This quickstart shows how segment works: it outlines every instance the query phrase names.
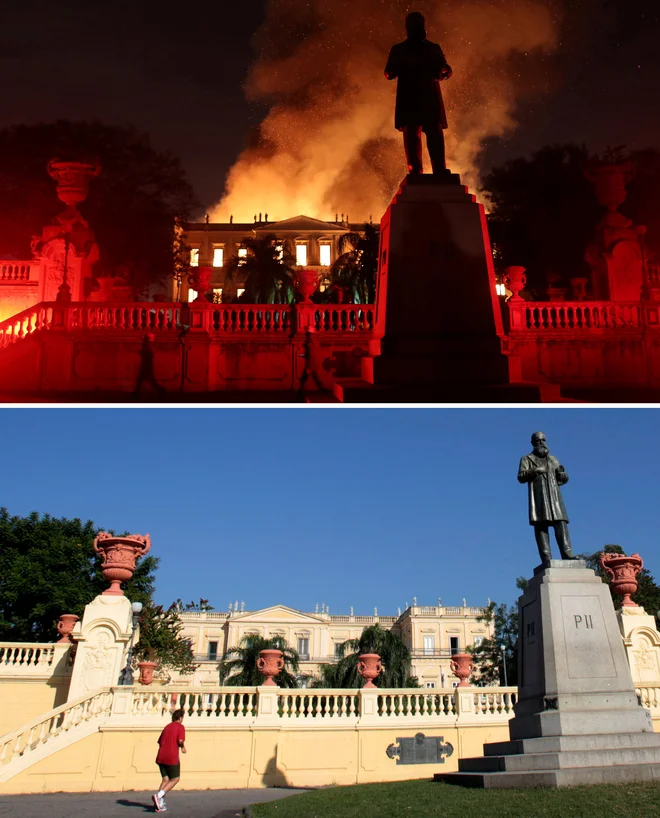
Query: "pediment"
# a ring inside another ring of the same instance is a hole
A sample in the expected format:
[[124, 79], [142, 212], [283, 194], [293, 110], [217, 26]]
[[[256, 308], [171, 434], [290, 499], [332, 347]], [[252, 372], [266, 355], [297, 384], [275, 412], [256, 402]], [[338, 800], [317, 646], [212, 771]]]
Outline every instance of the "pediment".
[[266, 225], [258, 225], [253, 227], [255, 233], [274, 233], [291, 232], [302, 233], [306, 232], [325, 233], [345, 233], [349, 231], [345, 225], [341, 225], [333, 222], [328, 222], [316, 219], [303, 215], [298, 215], [287, 219], [276, 222], [271, 222]]
[[293, 623], [301, 624], [306, 623], [313, 624], [326, 621], [321, 617], [318, 617], [313, 614], [304, 613], [285, 606], [278, 605], [256, 611], [247, 612], [243, 614], [233, 615], [230, 621], [235, 622], [260, 624], [267, 623]]

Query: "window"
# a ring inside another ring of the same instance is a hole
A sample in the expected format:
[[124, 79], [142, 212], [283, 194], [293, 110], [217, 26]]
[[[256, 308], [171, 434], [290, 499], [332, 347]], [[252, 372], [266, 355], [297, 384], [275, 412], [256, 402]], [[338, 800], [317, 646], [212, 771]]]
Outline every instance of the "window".
[[331, 244], [320, 244], [319, 248], [320, 250], [320, 266], [331, 266]]
[[343, 654], [343, 647], [344, 643], [342, 642], [336, 642], [334, 648], [335, 646], [335, 653], [334, 651], [335, 658], [341, 658]]
[[209, 641], [208, 646], [208, 659], [213, 660], [217, 659], [217, 653], [218, 641]]
[[282, 244], [278, 244], [277, 246], [276, 244], [276, 258], [280, 261], [282, 260], [283, 256], [283, 246]]
[[480, 636], [474, 636], [473, 639], [473, 643], [474, 647], [479, 647], [483, 642], [484, 637]]
[[214, 247], [213, 252], [213, 267], [222, 267], [224, 263], [224, 247]]
[[189, 303], [194, 301], [198, 296], [198, 291], [194, 290], [195, 289], [190, 288], [188, 292], [188, 301]]
[[190, 266], [199, 266], [199, 254], [200, 252], [199, 248], [192, 248], [190, 252]]
[[296, 264], [299, 266], [305, 266], [307, 263], [307, 244], [296, 244]]
[[239, 260], [239, 266], [244, 264], [247, 257], [248, 252], [247, 248], [239, 248], [237, 253]]
[[434, 682], [427, 682], [426, 681], [425, 686], [427, 689], [435, 689], [436, 687], [436, 683]]
[[459, 652], [459, 641], [458, 637], [450, 637], [450, 650], [451, 656]]
[[245, 288], [237, 288], [237, 297], [239, 298], [244, 294], [245, 290]]
[[299, 637], [297, 650], [299, 655], [301, 659], [305, 658], [309, 658], [309, 637]]
[[435, 648], [434, 639], [434, 635], [424, 635], [423, 639], [424, 649], [424, 655], [433, 655]]
[[213, 288], [212, 292], [213, 294], [213, 303], [222, 303], [222, 295], [223, 289], [221, 288]]

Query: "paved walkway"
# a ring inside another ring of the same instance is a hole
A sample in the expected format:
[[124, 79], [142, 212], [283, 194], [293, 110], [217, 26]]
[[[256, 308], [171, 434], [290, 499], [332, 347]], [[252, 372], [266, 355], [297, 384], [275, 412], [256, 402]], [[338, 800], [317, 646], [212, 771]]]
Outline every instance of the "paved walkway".
[[[114, 793], [88, 793], [76, 794], [62, 793], [43, 795], [0, 795], [0, 817], [5, 818], [69, 818], [73, 816], [103, 818], [137, 818], [146, 813], [155, 814], [150, 792], [131, 792]], [[170, 818], [235, 818], [241, 815], [242, 808], [248, 805], [276, 800], [305, 791], [294, 789], [277, 788], [267, 789], [198, 791], [174, 790], [167, 798], [168, 811], [162, 814]]]

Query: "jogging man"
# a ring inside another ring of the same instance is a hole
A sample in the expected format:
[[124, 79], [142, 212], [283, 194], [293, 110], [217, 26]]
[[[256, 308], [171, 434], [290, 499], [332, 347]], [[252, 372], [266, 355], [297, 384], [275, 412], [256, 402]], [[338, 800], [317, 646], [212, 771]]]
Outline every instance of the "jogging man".
[[159, 767], [162, 779], [159, 791], [152, 796], [156, 812], [162, 812], [168, 810], [164, 798], [165, 794], [175, 787], [180, 779], [180, 765], [179, 750], [185, 754], [185, 729], [182, 724], [184, 712], [181, 708], [172, 713], [172, 722], [164, 728], [158, 740], [159, 748], [156, 760]]

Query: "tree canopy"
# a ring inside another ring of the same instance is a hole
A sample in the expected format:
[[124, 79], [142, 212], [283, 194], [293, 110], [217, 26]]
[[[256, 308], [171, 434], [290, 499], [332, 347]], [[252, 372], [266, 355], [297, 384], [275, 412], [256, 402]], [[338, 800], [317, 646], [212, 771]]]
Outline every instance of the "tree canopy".
[[310, 686], [320, 688], [361, 688], [365, 683], [358, 671], [358, 660], [361, 653], [377, 653], [380, 657], [384, 669], [374, 682], [379, 687], [396, 688], [419, 687], [418, 680], [410, 675], [411, 665], [410, 652], [399, 636], [377, 624], [365, 628], [358, 639], [347, 640], [342, 646], [339, 661], [334, 665], [321, 665], [320, 677], [314, 680]]
[[342, 293], [343, 299], [346, 303], [371, 304], [375, 301], [379, 246], [379, 229], [371, 224], [365, 223], [363, 233], [352, 232], [343, 236], [341, 245], [342, 253], [335, 261], [330, 270], [331, 285], [329, 289], [329, 296], [338, 301], [338, 293]]
[[[584, 177], [584, 170], [592, 156], [587, 147], [570, 144], [546, 145], [528, 157], [515, 158], [492, 170], [484, 179], [483, 191], [491, 203], [488, 224], [497, 266], [521, 265], [527, 268], [527, 288], [534, 297], [539, 297], [548, 285], [567, 286], [571, 277], [589, 275], [589, 266], [584, 260], [584, 253], [605, 210], [597, 202], [593, 185]], [[660, 255], [660, 212], [657, 207], [657, 191], [660, 184], [660, 151], [649, 149], [626, 152], [624, 148], [615, 148], [607, 151], [603, 159], [615, 162], [629, 158], [636, 169], [636, 177], [627, 185], [628, 197], [619, 210], [637, 223], [648, 227], [646, 242], [651, 257]]]
[[295, 274], [294, 270], [295, 260], [286, 241], [278, 239], [273, 233], [262, 237], [245, 237], [241, 243], [241, 248], [247, 251], [246, 257], [232, 256], [226, 265], [226, 280], [231, 283], [242, 283], [245, 291], [240, 298], [243, 303], [258, 304], [289, 304], [293, 302], [295, 294], [293, 283]]
[[102, 168], [100, 176], [91, 181], [87, 200], [79, 207], [96, 236], [101, 251], [96, 273], [112, 275], [122, 269], [126, 270], [136, 293], [143, 291], [150, 283], [162, 281], [177, 271], [180, 276], [186, 247], [179, 240], [175, 251], [175, 222], [180, 224], [188, 220], [198, 205], [193, 189], [186, 178], [180, 160], [172, 154], [154, 149], [147, 136], [131, 128], [113, 127], [97, 122], [57, 122], [31, 125], [17, 125], [0, 131], [0, 256], [21, 259], [31, 258], [30, 241], [64, 206], [57, 198], [55, 182], [49, 177], [46, 168], [50, 159], [85, 161], [98, 159]]
[[189, 642], [181, 636], [183, 625], [177, 603], [174, 603], [168, 608], [148, 602], [143, 608], [139, 621], [139, 639], [134, 649], [135, 662], [143, 660], [157, 662], [159, 667], [175, 669], [184, 674], [193, 673], [197, 666], [194, 662], [194, 655]]
[[[109, 586], [101, 571], [101, 560], [93, 549], [93, 540], [100, 530], [92, 521], [83, 522], [79, 519], [56, 518], [35, 512], [26, 517], [11, 516], [5, 507], [0, 512], [0, 641], [54, 641], [57, 637], [56, 622], [61, 614], [70, 613], [82, 617], [84, 607]], [[149, 555], [139, 561], [132, 579], [122, 585], [128, 599], [148, 604], [154, 589], [154, 574], [159, 559]]]

